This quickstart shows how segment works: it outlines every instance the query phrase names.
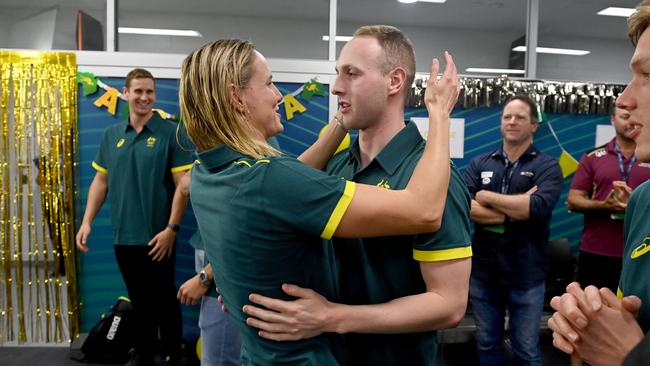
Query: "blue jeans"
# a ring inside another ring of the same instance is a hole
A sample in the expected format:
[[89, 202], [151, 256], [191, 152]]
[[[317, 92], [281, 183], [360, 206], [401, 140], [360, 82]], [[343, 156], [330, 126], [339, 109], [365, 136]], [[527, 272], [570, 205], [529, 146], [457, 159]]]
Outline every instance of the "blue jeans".
[[203, 296], [201, 304], [199, 319], [199, 326], [201, 331], [202, 349], [202, 353], [201, 366], [241, 366], [240, 356], [241, 340], [238, 330], [235, 325], [221, 309], [216, 297], [208, 296]]
[[470, 298], [476, 325], [476, 341], [480, 366], [503, 366], [503, 345], [505, 310], [508, 309], [510, 337], [513, 354], [512, 366], [525, 365], [542, 365], [541, 354], [539, 342], [540, 322], [544, 300], [545, 284], [542, 282], [526, 289], [518, 289], [486, 283], [471, 277], [470, 282]]
[[[241, 342], [240, 336], [237, 328], [233, 322], [221, 309], [216, 297], [207, 295], [202, 297], [199, 319], [199, 326], [201, 334], [202, 350], [201, 366], [241, 366], [240, 356]], [[195, 252], [195, 266], [197, 273], [203, 268], [205, 263], [203, 250], [196, 249]]]

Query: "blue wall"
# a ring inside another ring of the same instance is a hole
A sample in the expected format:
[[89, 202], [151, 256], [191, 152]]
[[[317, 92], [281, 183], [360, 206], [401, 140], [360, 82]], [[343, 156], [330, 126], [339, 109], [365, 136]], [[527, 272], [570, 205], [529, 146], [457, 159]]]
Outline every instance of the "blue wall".
[[[83, 304], [81, 315], [81, 332], [87, 332], [98, 319], [116, 300], [119, 295], [127, 294], [114, 258], [108, 201], [99, 213], [93, 225], [89, 242], [90, 252], [80, 257], [79, 296]], [[76, 208], [79, 224], [85, 207], [88, 188], [95, 173], [91, 165], [99, 145], [102, 133], [109, 125], [120, 122], [119, 111], [114, 118], [104, 108], [100, 109], [92, 104], [104, 91], [85, 97], [79, 90], [79, 169], [81, 205]], [[501, 106], [488, 108], [456, 109], [451, 116], [465, 119], [465, 158], [454, 161], [463, 170], [472, 158], [481, 153], [497, 148], [501, 140], [499, 124]], [[310, 103], [297, 98], [308, 110], [302, 114], [297, 114], [288, 122], [283, 116], [286, 131], [277, 137], [282, 150], [289, 155], [298, 155], [317, 139], [319, 132], [328, 121], [328, 97], [314, 96]], [[566, 150], [577, 159], [594, 145], [596, 124], [609, 124], [609, 116], [575, 115], [548, 115], [550, 120]], [[582, 215], [567, 212], [565, 202], [571, 177], [566, 180], [561, 198], [555, 208], [551, 228], [551, 238], [568, 237], [576, 248], [582, 228]], [[186, 242], [196, 228], [196, 223], [190, 206], [184, 216], [181, 230], [178, 237], [176, 281], [178, 286], [194, 274], [193, 250]], [[173, 114], [178, 114], [178, 80], [156, 80], [158, 99], [156, 107]], [[559, 157], [561, 150], [551, 135], [547, 125], [541, 125], [535, 137], [535, 145], [550, 156]], [[188, 307], [183, 306], [184, 331], [186, 339], [195, 339], [198, 335], [198, 306]], [[283, 95], [294, 91], [301, 85], [296, 83], [276, 83]], [[124, 78], [101, 78], [103, 82], [120, 90], [124, 83]], [[425, 109], [408, 109], [405, 118], [427, 116]], [[118, 108], [123, 109], [127, 104], [121, 100]]]

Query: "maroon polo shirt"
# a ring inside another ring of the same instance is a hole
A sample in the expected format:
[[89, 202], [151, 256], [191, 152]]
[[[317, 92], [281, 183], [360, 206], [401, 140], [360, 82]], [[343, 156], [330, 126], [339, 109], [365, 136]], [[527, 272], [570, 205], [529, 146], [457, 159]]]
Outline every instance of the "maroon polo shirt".
[[[615, 138], [602, 147], [583, 155], [571, 185], [571, 189], [586, 191], [591, 199], [604, 201], [613, 187], [612, 182], [616, 180], [623, 180], [615, 147]], [[594, 254], [613, 257], [621, 257], [623, 248], [623, 220], [613, 219], [611, 213], [599, 212], [584, 213], [584, 227], [581, 241], [579, 246], [580, 250]], [[650, 178], [650, 163], [641, 163], [637, 160], [630, 172], [627, 184], [633, 189]], [[624, 169], [627, 170], [631, 159], [626, 159], [624, 158]]]

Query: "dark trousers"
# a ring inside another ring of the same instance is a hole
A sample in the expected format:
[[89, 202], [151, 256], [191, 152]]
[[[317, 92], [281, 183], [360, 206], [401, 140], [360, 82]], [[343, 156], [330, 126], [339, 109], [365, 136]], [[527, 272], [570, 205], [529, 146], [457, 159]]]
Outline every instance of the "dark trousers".
[[139, 330], [135, 347], [139, 352], [148, 353], [155, 352], [156, 342], [159, 333], [162, 347], [162, 354], [177, 357], [180, 352], [182, 336], [182, 321], [179, 301], [176, 297], [175, 276], [175, 245], [171, 256], [159, 262], [153, 261], [147, 253], [153, 248], [145, 245], [115, 245], [115, 255], [131, 301], [134, 308]]
[[589, 285], [593, 285], [599, 288], [603, 287], [607, 287], [616, 294], [622, 269], [622, 258], [618, 257], [614, 257], [604, 256], [582, 251], [580, 251], [578, 257], [577, 280], [583, 288]]

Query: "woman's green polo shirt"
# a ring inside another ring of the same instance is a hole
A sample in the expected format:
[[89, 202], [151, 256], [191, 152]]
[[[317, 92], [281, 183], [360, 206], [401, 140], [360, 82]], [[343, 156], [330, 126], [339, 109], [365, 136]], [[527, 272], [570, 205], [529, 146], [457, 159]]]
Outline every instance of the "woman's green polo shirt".
[[242, 362], [246, 365], [290, 364], [295, 365], [332, 365], [337, 363], [331, 351], [334, 335], [326, 334], [307, 340], [292, 342], [278, 342], [266, 340], [257, 335], [258, 330], [245, 324], [245, 315], [241, 310], [248, 301], [249, 293], [257, 293], [274, 298], [291, 299], [280, 289], [283, 282], [313, 289], [328, 298], [333, 299], [335, 278], [332, 267], [323, 265], [323, 259], [331, 252], [320, 238], [331, 238], [355, 193], [355, 183], [336, 178], [309, 167], [292, 158], [280, 156], [256, 160], [250, 159], [224, 145], [198, 154], [199, 162], [192, 170], [190, 197], [206, 254], [213, 267], [215, 282], [242, 336]]

